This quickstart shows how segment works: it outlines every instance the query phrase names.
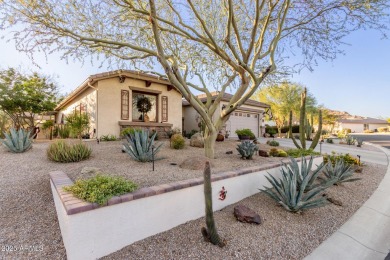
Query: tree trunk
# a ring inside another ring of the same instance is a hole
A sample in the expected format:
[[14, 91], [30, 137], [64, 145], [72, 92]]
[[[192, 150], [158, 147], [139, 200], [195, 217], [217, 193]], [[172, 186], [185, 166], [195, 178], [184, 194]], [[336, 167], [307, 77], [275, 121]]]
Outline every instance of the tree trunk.
[[218, 234], [215, 223], [213, 214], [212, 201], [211, 173], [210, 164], [208, 161], [205, 163], [204, 176], [204, 187], [205, 205], [206, 223], [207, 229], [203, 228], [202, 229], [202, 235], [204, 236], [205, 240], [210, 242], [215, 245], [222, 247], [225, 245], [225, 242], [221, 240], [221, 239]]
[[214, 159], [214, 151], [217, 135], [217, 131], [212, 131], [208, 130], [207, 132], [206, 130], [206, 135], [204, 143], [205, 155], [207, 157], [211, 159]]

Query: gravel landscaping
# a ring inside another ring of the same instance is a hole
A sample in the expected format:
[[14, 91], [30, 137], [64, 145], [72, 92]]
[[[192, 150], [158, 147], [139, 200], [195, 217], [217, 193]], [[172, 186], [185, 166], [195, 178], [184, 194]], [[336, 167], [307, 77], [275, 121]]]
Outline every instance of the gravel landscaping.
[[[46, 157], [46, 149], [49, 143], [35, 143], [32, 150], [22, 154], [11, 154], [0, 148], [0, 244], [2, 248], [0, 259], [67, 259], [61, 236], [51, 192], [48, 173], [52, 171], [61, 170], [68, 174], [72, 179], [89, 176], [79, 174], [84, 167], [98, 167], [104, 172], [129, 178], [143, 187], [203, 176], [201, 171], [182, 169], [170, 163], [179, 164], [185, 159], [203, 154], [203, 149], [188, 146], [183, 150], [174, 150], [169, 148], [169, 142], [165, 141], [164, 147], [159, 155], [167, 159], [156, 161], [154, 173], [150, 163], [135, 162], [126, 154], [121, 153], [121, 142], [103, 142], [98, 145], [95, 141], [89, 143], [94, 151], [91, 159], [77, 163], [61, 164], [48, 161]], [[306, 255], [331, 234], [354, 213], [376, 188], [382, 179], [386, 170], [385, 166], [366, 164], [363, 173], [358, 174], [363, 180], [330, 188], [328, 195], [343, 202], [343, 208], [332, 204], [324, 208], [311, 210], [300, 215], [288, 213], [262, 194], [255, 195], [240, 202], [258, 212], [264, 218], [264, 224], [258, 226], [239, 223], [234, 218], [232, 205], [216, 213], [216, 222], [222, 237], [227, 240], [228, 246], [221, 249], [203, 241], [199, 230], [204, 224], [204, 218], [189, 222], [174, 229], [138, 242], [107, 257], [109, 259], [257, 259], [300, 259]], [[265, 158], [254, 155], [254, 160], [241, 160], [235, 148], [238, 142], [229, 141], [217, 144], [216, 153], [217, 159], [212, 160], [213, 172], [242, 168], [278, 160], [281, 158]], [[268, 145], [261, 145], [261, 149], [269, 149]], [[226, 151], [233, 151], [233, 154], [226, 154]]]

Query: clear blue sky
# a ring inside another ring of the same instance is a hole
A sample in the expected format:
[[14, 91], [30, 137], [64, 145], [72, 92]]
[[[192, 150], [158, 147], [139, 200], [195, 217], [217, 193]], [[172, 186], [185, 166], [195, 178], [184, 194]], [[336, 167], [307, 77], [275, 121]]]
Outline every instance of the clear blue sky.
[[[390, 39], [382, 40], [380, 34], [375, 31], [359, 31], [352, 34], [344, 40], [352, 46], [341, 46], [345, 51], [345, 55], [340, 56], [332, 62], [320, 62], [313, 72], [305, 70], [291, 78], [292, 81], [301, 83], [309, 88], [320, 103], [331, 109], [350, 112], [349, 114], [373, 117], [390, 117]], [[57, 76], [56, 80], [60, 87], [61, 92], [68, 93], [78, 86], [90, 75], [106, 71], [108, 68], [99, 68], [99, 63], [92, 65], [87, 60], [84, 65], [70, 61], [69, 64], [59, 58], [58, 54], [49, 55], [46, 62], [45, 55], [36, 55], [35, 61], [40, 65], [41, 69], [34, 66], [25, 53], [16, 52], [13, 41], [5, 42], [11, 37], [0, 31], [0, 36], [5, 36], [5, 39], [0, 39], [0, 68], [5, 69], [9, 67], [20, 67], [26, 71], [38, 71], [48, 75], [53, 75]]]

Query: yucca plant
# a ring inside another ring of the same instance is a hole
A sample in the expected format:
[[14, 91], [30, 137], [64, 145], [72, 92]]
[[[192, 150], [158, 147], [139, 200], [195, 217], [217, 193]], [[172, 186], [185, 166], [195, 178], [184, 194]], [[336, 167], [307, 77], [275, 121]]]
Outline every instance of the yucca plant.
[[5, 139], [1, 141], [4, 146], [10, 151], [14, 153], [21, 153], [26, 151], [32, 148], [32, 138], [30, 138], [31, 132], [32, 131], [27, 131], [23, 129], [15, 130], [17, 129], [11, 128], [9, 133], [4, 132]]
[[53, 161], [65, 163], [72, 162], [76, 162], [84, 160], [89, 158], [92, 152], [91, 148], [90, 148], [85, 144], [81, 142], [76, 143], [74, 144], [70, 144], [62, 140], [60, 140], [53, 143], [48, 147], [47, 151], [47, 155], [49, 159]]
[[239, 152], [243, 159], [252, 159], [254, 153], [259, 150], [258, 146], [252, 142], [247, 140], [245, 140], [238, 144], [236, 149]]
[[351, 164], [349, 164], [345, 163], [341, 158], [339, 161], [338, 159], [334, 165], [334, 167], [330, 162], [326, 164], [326, 165], [323, 172], [324, 173], [324, 177], [319, 177], [324, 181], [330, 181], [334, 182], [335, 185], [339, 184], [343, 182], [351, 182], [356, 181], [362, 179], [360, 178], [353, 178], [354, 170]]
[[149, 131], [143, 129], [140, 131], [136, 131], [125, 136], [127, 140], [123, 144], [124, 151], [130, 155], [134, 160], [142, 162], [147, 162], [152, 161], [154, 156], [154, 160], [156, 160], [156, 155], [159, 151], [162, 145], [161, 144], [154, 148], [152, 154], [152, 148], [154, 145], [154, 141], [156, 137], [157, 133], [152, 134], [149, 139]]
[[285, 165], [281, 170], [282, 174], [282, 179], [277, 180], [270, 174], [266, 177], [272, 186], [273, 187], [264, 187], [262, 191], [268, 196], [276, 201], [286, 209], [291, 212], [297, 212], [326, 205], [328, 202], [325, 197], [321, 196], [321, 193], [327, 188], [333, 184], [333, 182], [328, 182], [321, 184], [315, 186], [312, 184], [317, 177], [323, 167], [322, 165], [318, 166], [314, 171], [310, 171], [312, 163], [312, 157], [308, 164], [302, 160], [301, 166], [302, 170], [300, 171], [296, 168], [297, 164], [295, 159], [291, 158], [292, 162], [289, 166]]

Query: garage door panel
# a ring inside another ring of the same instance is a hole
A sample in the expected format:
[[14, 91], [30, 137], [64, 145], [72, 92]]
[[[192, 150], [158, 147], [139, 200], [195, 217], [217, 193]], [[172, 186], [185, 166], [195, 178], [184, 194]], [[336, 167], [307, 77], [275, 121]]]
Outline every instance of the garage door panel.
[[258, 120], [258, 114], [255, 114], [239, 111], [235, 112], [234, 112], [232, 116], [231, 116], [227, 125], [228, 131], [229, 129], [229, 124], [230, 126], [230, 135], [233, 137], [237, 137], [235, 131], [238, 129], [248, 128], [252, 130], [252, 131], [257, 137], [259, 132], [258, 127], [259, 129]]

